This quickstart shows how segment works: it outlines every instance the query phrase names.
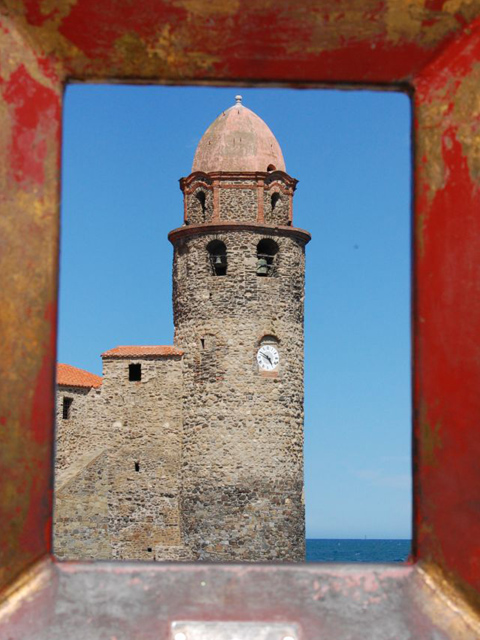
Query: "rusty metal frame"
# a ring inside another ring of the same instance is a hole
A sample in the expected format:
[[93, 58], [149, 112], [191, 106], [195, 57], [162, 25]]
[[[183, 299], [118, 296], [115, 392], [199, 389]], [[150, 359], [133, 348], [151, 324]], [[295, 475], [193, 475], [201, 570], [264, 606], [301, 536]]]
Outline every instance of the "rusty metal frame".
[[[0, 269], [1, 279], [0, 342], [0, 590], [0, 638], [139, 638], [168, 638], [172, 620], [213, 620], [274, 621], [298, 624], [300, 638], [379, 638], [480, 638], [480, 393], [480, 0], [258, 0], [254, 3], [233, 0], [0, 0], [0, 136], [1, 162]], [[148, 563], [57, 563], [51, 555], [52, 466], [62, 94], [65, 83], [72, 81], [242, 85], [363, 87], [408, 91], [412, 97], [414, 129], [413, 338], [414, 428], [414, 538], [412, 562], [405, 566], [152, 565]]]

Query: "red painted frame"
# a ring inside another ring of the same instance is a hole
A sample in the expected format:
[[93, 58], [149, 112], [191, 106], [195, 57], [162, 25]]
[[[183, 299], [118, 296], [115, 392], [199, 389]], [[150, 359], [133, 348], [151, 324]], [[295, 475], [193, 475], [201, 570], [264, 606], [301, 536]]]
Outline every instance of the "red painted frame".
[[[216, 610], [216, 616], [246, 618], [263, 602], [263, 618], [276, 615], [275, 606], [304, 621], [303, 637], [315, 637], [315, 625], [334, 633], [322, 611], [311, 612], [308, 603], [325, 585], [324, 600], [336, 590], [345, 597], [343, 613], [337, 611], [335, 637], [349, 637], [349, 619], [360, 637], [385, 637], [375, 617], [368, 588], [378, 584], [386, 616], [396, 593], [402, 593], [404, 613], [397, 621], [420, 636], [439, 627], [449, 637], [479, 637], [480, 591], [480, 439], [477, 435], [480, 412], [480, 175], [480, 1], [442, 0], [260, 0], [254, 4], [237, 1], [177, 0], [2, 0], [0, 6], [0, 148], [4, 160], [1, 167], [0, 272], [2, 276], [0, 318], [2, 345], [0, 399], [0, 523], [0, 586], [6, 599], [0, 624], [13, 637], [27, 637], [25, 624], [33, 625], [32, 637], [51, 637], [38, 628], [60, 629], [59, 615], [51, 613], [57, 583], [76, 585], [81, 575], [94, 589], [114, 575], [119, 582], [128, 570], [147, 582], [153, 575], [170, 608], [155, 638], [171, 616], [204, 615], [218, 595], [213, 585], [205, 601], [188, 591], [188, 579], [201, 574], [221, 585], [234, 574], [238, 584], [233, 593], [244, 600]], [[397, 570], [311, 567], [283, 568], [181, 567], [57, 565], [51, 559], [52, 459], [62, 93], [66, 81], [265, 84], [288, 86], [357, 86], [410, 91], [414, 108], [414, 176], [415, 180], [413, 294], [414, 463], [414, 565]], [[251, 601], [258, 580], [276, 588], [276, 595]], [[368, 613], [356, 619], [351, 607], [355, 583]], [[300, 599], [284, 593], [285, 584], [302, 594]], [[21, 583], [30, 595], [11, 595]], [[89, 637], [102, 637], [98, 627], [90, 627]], [[151, 637], [137, 627], [130, 637]], [[175, 601], [166, 586], [173, 584], [178, 593]]]

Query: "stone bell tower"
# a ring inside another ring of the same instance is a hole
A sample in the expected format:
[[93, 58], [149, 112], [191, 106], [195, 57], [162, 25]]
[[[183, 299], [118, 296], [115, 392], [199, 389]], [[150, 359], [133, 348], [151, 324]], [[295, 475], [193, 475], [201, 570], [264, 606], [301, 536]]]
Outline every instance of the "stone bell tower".
[[239, 95], [234, 106], [221, 113], [204, 134], [196, 151], [191, 175], [179, 181], [184, 195], [184, 225], [168, 234], [174, 248], [173, 289], [175, 344], [184, 351], [183, 460], [181, 495], [184, 540], [194, 559], [222, 561], [304, 560], [305, 538], [303, 491], [303, 343], [305, 246], [310, 239], [309, 233], [292, 226], [292, 202], [297, 181], [286, 173], [284, 160], [278, 142], [266, 124], [243, 104]]

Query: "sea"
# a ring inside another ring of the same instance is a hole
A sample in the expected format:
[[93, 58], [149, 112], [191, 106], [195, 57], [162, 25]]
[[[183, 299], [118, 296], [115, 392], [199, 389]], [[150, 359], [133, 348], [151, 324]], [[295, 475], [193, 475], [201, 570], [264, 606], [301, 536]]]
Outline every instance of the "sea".
[[306, 539], [306, 562], [375, 563], [401, 563], [407, 560], [411, 547], [411, 540], [405, 539]]

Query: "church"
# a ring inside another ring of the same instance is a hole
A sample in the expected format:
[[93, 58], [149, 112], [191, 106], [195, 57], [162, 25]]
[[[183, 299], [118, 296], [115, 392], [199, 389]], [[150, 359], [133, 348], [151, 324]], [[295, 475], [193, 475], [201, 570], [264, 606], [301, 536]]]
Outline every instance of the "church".
[[54, 549], [60, 559], [189, 560], [228, 561], [303, 561], [305, 556], [305, 514], [303, 494], [304, 352], [304, 298], [305, 248], [311, 234], [293, 226], [293, 197], [298, 180], [288, 175], [280, 146], [266, 123], [243, 104], [239, 95], [235, 104], [220, 114], [203, 135], [196, 150], [191, 173], [179, 182], [184, 197], [183, 224], [168, 234], [173, 248], [173, 298], [174, 346], [118, 346], [102, 352], [103, 372], [101, 377], [67, 364], [57, 364], [57, 381]]

